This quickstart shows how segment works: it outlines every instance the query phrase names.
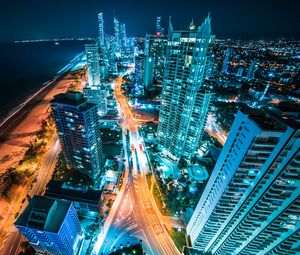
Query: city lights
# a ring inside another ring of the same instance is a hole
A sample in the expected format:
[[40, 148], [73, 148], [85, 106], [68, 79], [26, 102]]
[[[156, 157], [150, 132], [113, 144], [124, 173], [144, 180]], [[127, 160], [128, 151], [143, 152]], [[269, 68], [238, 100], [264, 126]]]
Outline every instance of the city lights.
[[[152, 14], [155, 0], [142, 11], [128, 3], [115, 2], [120, 10], [104, 13], [102, 3], [88, 3], [75, 17], [82, 19], [80, 30], [87, 33], [91, 18], [87, 19], [85, 12], [93, 17], [93, 28], [98, 34], [93, 37], [72, 38], [73, 28], [66, 28], [56, 14], [65, 9], [64, 18], [77, 9], [63, 3], [50, 13], [71, 37], [48, 39], [22, 40], [22, 36], [13, 43], [0, 44], [1, 55], [10, 54], [9, 60], [4, 61], [5, 66], [13, 63], [13, 73], [5, 69], [3, 92], [8, 97], [1, 100], [0, 127], [0, 255], [44, 254], [59, 255], [243, 255], [300, 255], [300, 89], [300, 42], [287, 17], [274, 5], [275, 13], [254, 1], [245, 9], [245, 3], [221, 3], [223, 14], [202, 1], [181, 3], [173, 1], [171, 10], [162, 0], [158, 13]], [[269, 31], [264, 24], [275, 23], [279, 16], [286, 30], [295, 34], [289, 37], [276, 36], [276, 40], [267, 40], [262, 32]], [[248, 11], [254, 8], [258, 12], [248, 28]], [[27, 62], [19, 71], [12, 54]], [[23, 86], [11, 82], [19, 74]], [[53, 76], [35, 85], [41, 77], [47, 77], [46, 71]], [[34, 10], [42, 15], [41, 8], [37, 5]], [[33, 38], [42, 38], [36, 30]], [[167, 19], [166, 11], [175, 13]], [[49, 29], [43, 22], [43, 32]], [[74, 6], [84, 4], [75, 0]], [[55, 62], [65, 58], [63, 64]], [[20, 23], [17, 15], [11, 15]]]

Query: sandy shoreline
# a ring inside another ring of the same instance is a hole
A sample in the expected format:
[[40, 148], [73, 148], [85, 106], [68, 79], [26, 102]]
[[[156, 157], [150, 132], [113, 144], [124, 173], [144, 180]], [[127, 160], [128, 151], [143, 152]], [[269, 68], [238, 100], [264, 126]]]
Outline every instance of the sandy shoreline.
[[29, 142], [35, 138], [36, 132], [40, 129], [42, 120], [47, 117], [50, 105], [50, 100], [57, 94], [65, 92], [70, 85], [74, 82], [72, 78], [79, 71], [71, 71], [71, 67], [67, 73], [62, 74], [49, 86], [45, 88], [38, 93], [25, 104], [22, 109], [2, 125], [0, 131], [0, 174], [4, 173], [9, 168], [14, 166], [23, 156]]

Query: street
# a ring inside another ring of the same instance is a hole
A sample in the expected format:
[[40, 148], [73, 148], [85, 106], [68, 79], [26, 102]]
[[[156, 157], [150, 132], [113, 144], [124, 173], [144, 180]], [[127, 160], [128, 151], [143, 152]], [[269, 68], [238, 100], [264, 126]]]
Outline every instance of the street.
[[219, 126], [214, 117], [212, 114], [209, 114], [207, 118], [207, 122], [205, 130], [206, 131], [208, 132], [210, 136], [215, 137], [220, 143], [220, 144], [224, 145], [226, 141], [227, 137], [228, 134]]
[[[58, 137], [55, 135], [50, 143], [49, 149], [44, 156], [36, 178], [38, 179], [34, 184], [32, 188], [28, 193], [31, 197], [36, 194], [42, 194], [47, 184], [50, 179], [55, 168], [56, 161], [59, 150], [60, 150]], [[22, 237], [18, 230], [13, 226], [11, 226], [7, 237], [0, 248], [0, 255], [16, 255], [21, 242]], [[8, 213], [7, 218], [4, 222], [9, 227], [10, 225], [6, 223], [14, 221], [14, 214]], [[19, 199], [27, 196], [23, 193], [28, 191], [25, 187], [21, 187], [20, 194], [18, 197], [18, 201]], [[19, 214], [25, 209], [28, 204], [27, 198], [22, 205]], [[15, 211], [13, 206], [10, 210]]]
[[126, 148], [131, 147], [131, 154], [133, 165], [132, 170], [128, 165], [130, 156], [125, 153], [127, 165], [126, 170], [128, 174], [124, 178], [125, 187], [119, 194], [117, 199], [114, 204], [109, 217], [111, 217], [109, 224], [105, 224], [104, 228], [103, 242], [100, 250], [98, 254], [105, 254], [128, 244], [135, 244], [141, 242], [146, 253], [155, 255], [162, 254], [180, 254], [166, 230], [163, 223], [162, 217], [149, 190], [146, 178], [146, 174], [150, 171], [144, 150], [140, 150], [140, 146], [143, 142], [143, 138], [139, 134], [138, 129], [141, 123], [145, 122], [146, 120], [135, 119], [127, 103], [126, 97], [122, 95], [121, 86], [124, 80], [120, 77], [115, 80], [115, 95], [118, 102], [119, 112], [123, 118], [123, 132], [127, 129], [130, 135], [130, 144], [126, 144], [126, 140], [123, 136], [124, 151], [128, 151]]

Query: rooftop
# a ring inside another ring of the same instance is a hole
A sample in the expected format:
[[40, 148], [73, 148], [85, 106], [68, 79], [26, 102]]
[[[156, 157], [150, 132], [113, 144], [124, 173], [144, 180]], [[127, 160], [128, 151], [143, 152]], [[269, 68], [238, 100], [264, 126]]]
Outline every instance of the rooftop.
[[57, 233], [59, 230], [71, 205], [71, 202], [61, 200], [57, 200], [48, 198], [41, 196], [34, 196], [31, 200], [29, 204], [21, 215], [20, 215], [15, 223], [15, 225], [23, 226], [38, 230], [52, 232]]
[[94, 104], [90, 103], [88, 103], [86, 99], [84, 97], [83, 93], [79, 92], [68, 92], [66, 93], [62, 93], [55, 96], [53, 100], [51, 100], [51, 103], [54, 104], [63, 104], [76, 107], [78, 108], [78, 110], [84, 111], [90, 108], [95, 106]]
[[287, 127], [285, 123], [283, 123], [280, 119], [276, 118], [268, 111], [261, 109], [253, 109], [248, 107], [244, 107], [241, 111], [245, 114], [249, 116], [251, 120], [255, 122], [262, 130], [277, 131], [282, 131], [286, 130]]
[[101, 191], [89, 189], [75, 189], [66, 185], [64, 185], [64, 182], [60, 181], [51, 180], [47, 186], [45, 196], [50, 197], [65, 199], [72, 201], [85, 202], [87, 203], [98, 204], [101, 199]]

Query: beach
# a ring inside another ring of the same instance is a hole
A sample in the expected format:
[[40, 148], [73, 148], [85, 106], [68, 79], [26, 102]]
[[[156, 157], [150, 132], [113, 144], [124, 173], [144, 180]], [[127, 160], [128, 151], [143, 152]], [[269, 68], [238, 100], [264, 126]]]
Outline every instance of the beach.
[[[16, 112], [12, 113], [10, 118], [7, 118], [5, 122], [0, 124], [0, 174], [4, 173], [9, 168], [14, 167], [23, 156], [30, 141], [34, 139], [38, 130], [40, 129], [42, 120], [46, 118], [49, 114], [50, 102], [53, 97], [57, 94], [65, 92], [70, 85], [75, 82], [73, 79], [80, 70], [74, 70], [76, 65], [82, 61], [82, 55], [80, 59], [74, 59], [73, 63], [69, 63], [67, 68], [52, 80], [48, 81], [42, 89], [32, 97], [26, 100], [26, 103], [17, 108]], [[82, 68], [82, 65], [78, 66]]]

